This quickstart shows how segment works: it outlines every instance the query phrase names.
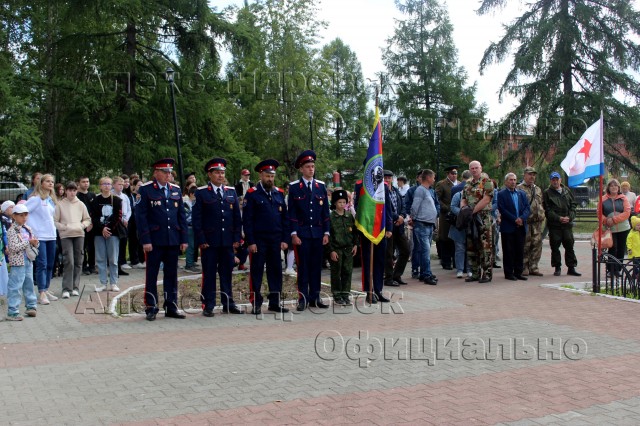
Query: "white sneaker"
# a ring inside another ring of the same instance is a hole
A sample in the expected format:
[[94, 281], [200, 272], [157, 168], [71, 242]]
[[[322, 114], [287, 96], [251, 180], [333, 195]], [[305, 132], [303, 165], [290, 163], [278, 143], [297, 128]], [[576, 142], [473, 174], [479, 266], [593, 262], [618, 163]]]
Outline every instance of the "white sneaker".
[[296, 271], [292, 268], [287, 268], [285, 271], [285, 275], [294, 276], [298, 275], [297, 274]]
[[463, 277], [463, 273], [462, 271], [458, 271], [456, 275], [457, 278], [461, 278]]
[[38, 303], [44, 305], [49, 305], [50, 303], [49, 298], [48, 300], [46, 292], [42, 292], [39, 297], [38, 299]]
[[126, 264], [121, 265], [121, 269], [132, 269], [132, 268], [129, 264], [125, 263]]
[[79, 290], [73, 290], [71, 294], [72, 296], [77, 297], [80, 295], [78, 291]]
[[118, 286], [114, 284], [112, 286], [111, 284], [109, 291], [119, 292], [120, 290]]
[[70, 294], [67, 290], [63, 291], [62, 296], [63, 299], [68, 299], [70, 298]]
[[51, 291], [47, 290], [46, 293], [47, 296], [50, 301], [54, 301], [58, 300], [58, 296], [57, 298]]
[[472, 277], [473, 276], [472, 272], [469, 272], [467, 273], [468, 277]]
[[95, 287], [95, 291], [98, 292], [102, 292], [106, 290], [107, 288], [107, 286], [105, 285], [98, 285], [96, 286]]

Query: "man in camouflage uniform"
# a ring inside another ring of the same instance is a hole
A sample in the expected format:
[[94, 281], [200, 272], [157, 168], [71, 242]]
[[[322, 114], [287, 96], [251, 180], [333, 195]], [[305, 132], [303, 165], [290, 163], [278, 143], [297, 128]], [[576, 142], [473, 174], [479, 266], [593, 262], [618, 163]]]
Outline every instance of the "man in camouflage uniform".
[[542, 247], [542, 234], [545, 217], [543, 202], [543, 192], [541, 187], [535, 185], [537, 173], [534, 167], [526, 167], [524, 170], [524, 181], [516, 187], [526, 193], [530, 206], [530, 214], [527, 220], [527, 228], [526, 239], [524, 249], [524, 269], [522, 275], [543, 276], [539, 269], [538, 265], [541, 257]]
[[543, 204], [549, 230], [549, 242], [551, 250], [551, 264], [554, 269], [554, 276], [561, 276], [561, 271], [562, 259], [560, 249], [561, 244], [564, 248], [565, 252], [565, 263], [568, 268], [567, 275], [578, 276], [582, 275], [576, 271], [577, 261], [574, 249], [573, 223], [576, 217], [576, 203], [570, 190], [563, 185], [561, 181], [561, 175], [555, 171], [550, 174], [550, 186], [543, 192]]
[[493, 243], [491, 209], [494, 192], [494, 186], [491, 180], [487, 176], [482, 174], [482, 167], [479, 161], [473, 161], [468, 165], [472, 176], [467, 182], [462, 192], [461, 207], [470, 206], [473, 210], [473, 223], [469, 226], [475, 226], [477, 230], [476, 234], [467, 237], [467, 255], [473, 276], [466, 278], [466, 282], [478, 281], [482, 283], [491, 282], [494, 250]]

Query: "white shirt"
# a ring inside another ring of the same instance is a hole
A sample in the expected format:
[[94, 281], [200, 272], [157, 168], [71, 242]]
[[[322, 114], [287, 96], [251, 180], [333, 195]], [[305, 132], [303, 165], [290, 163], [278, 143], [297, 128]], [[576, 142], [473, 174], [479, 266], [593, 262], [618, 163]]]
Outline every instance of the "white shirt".
[[124, 193], [122, 192], [119, 194], [115, 193], [115, 191], [112, 191], [114, 195], [118, 196], [122, 201], [122, 219], [127, 222], [129, 222], [132, 212], [130, 201], [129, 197]]

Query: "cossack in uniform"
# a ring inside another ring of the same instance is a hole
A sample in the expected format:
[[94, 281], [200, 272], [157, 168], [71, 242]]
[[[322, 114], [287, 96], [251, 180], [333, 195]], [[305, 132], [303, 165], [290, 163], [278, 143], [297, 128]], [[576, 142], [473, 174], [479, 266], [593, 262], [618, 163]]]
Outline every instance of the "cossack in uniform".
[[[289, 190], [289, 220], [291, 235], [295, 234], [303, 242], [298, 246], [294, 246], [294, 250], [298, 269], [297, 281], [299, 296], [298, 310], [303, 310], [307, 305], [325, 307], [320, 298], [320, 287], [321, 269], [323, 257], [323, 237], [330, 232], [328, 195], [324, 182], [314, 179], [307, 181], [302, 178], [290, 183]], [[312, 150], [303, 151], [298, 157], [294, 166], [298, 169], [308, 162], [315, 162], [316, 156]]]
[[[164, 308], [168, 316], [180, 317], [177, 304], [177, 265], [181, 244], [187, 244], [187, 226], [181, 193], [179, 186], [167, 182], [164, 186], [155, 179], [141, 186], [139, 191], [140, 199], [135, 211], [137, 228], [141, 245], [152, 244], [152, 250], [146, 253], [145, 291], [144, 298], [148, 320], [155, 319], [155, 315], [158, 311], [157, 280], [160, 264], [163, 263]], [[166, 157], [153, 164], [154, 170], [171, 171], [175, 160]]]
[[[201, 298], [203, 305], [203, 311], [206, 316], [211, 316], [216, 302], [216, 273], [220, 278], [220, 296], [223, 312], [242, 313], [236, 306], [232, 296], [232, 270], [234, 266], [234, 244], [239, 244], [241, 237], [241, 217], [238, 199], [235, 189], [231, 186], [223, 186], [217, 187], [210, 181], [207, 185], [199, 187], [195, 194], [196, 200], [192, 210], [192, 224], [196, 246], [200, 247], [202, 256], [202, 283]], [[226, 160], [221, 158], [214, 158], [205, 165], [205, 172], [226, 169]]]
[[[243, 218], [243, 228], [246, 242], [249, 246], [256, 245], [257, 252], [249, 254], [250, 258], [250, 301], [254, 307], [253, 312], [258, 314], [263, 301], [261, 290], [264, 269], [266, 263], [266, 272], [269, 289], [269, 310], [281, 312], [285, 309], [280, 307], [282, 287], [281, 251], [281, 243], [290, 244], [290, 239], [286, 205], [283, 190], [274, 186], [268, 192], [260, 182], [255, 186], [249, 189], [244, 197]], [[255, 172], [275, 174], [279, 163], [275, 160], [268, 159], [261, 162], [255, 167]]]

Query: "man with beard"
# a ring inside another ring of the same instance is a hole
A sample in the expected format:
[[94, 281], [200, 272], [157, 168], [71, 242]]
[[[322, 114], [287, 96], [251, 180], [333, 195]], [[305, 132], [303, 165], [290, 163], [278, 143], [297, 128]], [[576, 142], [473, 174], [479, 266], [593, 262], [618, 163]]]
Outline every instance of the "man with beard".
[[288, 309], [281, 307], [280, 302], [282, 287], [282, 274], [280, 252], [288, 248], [289, 237], [288, 233], [287, 210], [284, 198], [284, 191], [274, 186], [275, 175], [279, 162], [272, 159], [267, 159], [257, 164], [254, 170], [260, 174], [260, 182], [255, 186], [249, 189], [245, 195], [243, 211], [243, 227], [250, 258], [250, 300], [253, 306], [252, 314], [260, 316], [263, 300], [261, 289], [264, 268], [266, 263], [267, 282], [269, 286], [268, 309], [274, 312], [287, 313]]

